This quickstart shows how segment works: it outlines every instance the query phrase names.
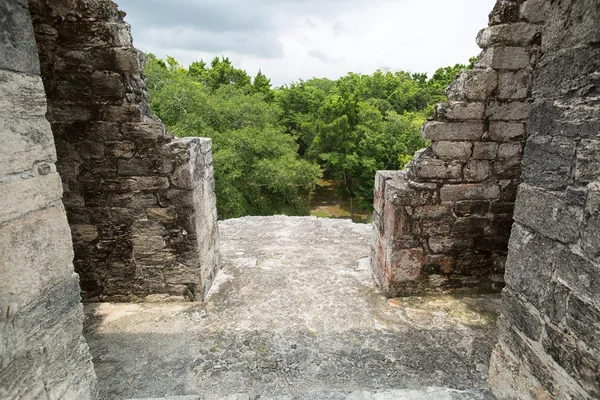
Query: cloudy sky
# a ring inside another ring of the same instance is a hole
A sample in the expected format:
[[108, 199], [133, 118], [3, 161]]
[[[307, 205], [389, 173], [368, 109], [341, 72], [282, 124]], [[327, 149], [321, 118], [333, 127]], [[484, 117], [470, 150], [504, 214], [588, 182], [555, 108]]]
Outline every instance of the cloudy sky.
[[235, 65], [253, 75], [260, 69], [271, 79], [274, 86], [312, 77], [326, 77], [334, 79], [349, 72], [370, 73], [380, 68], [432, 74], [438, 67], [466, 62], [471, 57], [480, 53], [475, 41], [476, 32], [487, 25], [487, 17], [496, 0], [167, 0], [116, 0], [127, 15], [126, 19], [132, 26], [134, 44], [139, 48], [163, 58], [168, 54], [186, 66], [200, 59], [210, 62], [216, 55], [229, 57]]

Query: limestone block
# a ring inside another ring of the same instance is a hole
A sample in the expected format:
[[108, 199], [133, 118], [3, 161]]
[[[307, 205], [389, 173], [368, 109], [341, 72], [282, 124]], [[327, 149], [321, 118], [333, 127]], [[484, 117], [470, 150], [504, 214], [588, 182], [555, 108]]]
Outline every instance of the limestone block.
[[544, 22], [550, 5], [546, 0], [527, 0], [521, 4], [520, 9], [520, 13], [521, 17], [526, 19], [532, 23], [537, 23]]
[[496, 158], [499, 144], [492, 142], [475, 142], [473, 147], [473, 151], [472, 156], [474, 159], [483, 160], [492, 160]]
[[552, 50], [555, 54], [564, 49], [576, 48], [583, 45], [596, 43], [600, 41], [600, 32], [597, 27], [600, 21], [600, 10], [594, 0], [579, 0], [557, 4], [555, 7], [552, 3], [547, 6], [549, 9], [545, 19], [544, 34], [542, 40], [544, 52]]
[[571, 332], [588, 346], [594, 349], [595, 352], [600, 352], [600, 335], [598, 335], [598, 321], [600, 321], [600, 310], [597, 305], [580, 297], [573, 293], [567, 304], [566, 320], [566, 324]]
[[596, 262], [600, 262], [600, 211], [596, 210], [586, 217], [585, 224], [581, 236], [581, 244], [584, 251], [589, 257], [596, 260]]
[[2, 146], [0, 146], [0, 176], [28, 171], [31, 171], [37, 163], [53, 163], [57, 160], [50, 125], [43, 115], [23, 117], [16, 116], [0, 115], [0, 132], [2, 136]]
[[42, 80], [40, 76], [0, 69], [0, 115], [4, 118], [7, 116], [26, 115], [31, 116], [44, 116], [47, 110], [44, 88]]
[[[556, 269], [556, 274], [559, 279], [574, 291], [582, 296], [592, 299], [596, 298], [600, 284], [600, 276], [597, 271], [600, 271], [600, 265], [594, 263], [579, 254], [575, 253], [570, 249], [566, 247], [555, 247], [556, 257], [556, 263], [561, 267]], [[546, 266], [547, 270], [551, 267]]]
[[527, 48], [523, 47], [495, 47], [488, 50], [492, 53], [491, 67], [498, 70], [517, 70], [527, 68], [530, 64], [530, 56]]
[[116, 142], [107, 142], [103, 145], [105, 145], [105, 153], [107, 157], [114, 158], [130, 158], [134, 156], [135, 144], [131, 142], [125, 141], [118, 141]]
[[486, 117], [493, 121], [496, 120], [503, 120], [507, 121], [524, 120], [528, 119], [531, 107], [531, 103], [523, 101], [502, 102], [496, 101], [492, 101], [490, 105], [486, 109]]
[[582, 139], [577, 147], [577, 151], [575, 169], [575, 179], [580, 182], [587, 183], [599, 179], [600, 175], [600, 140], [596, 140]]
[[514, 224], [509, 244], [510, 249], [505, 266], [505, 281], [513, 289], [527, 298], [538, 309], [542, 308], [549, 294], [556, 254], [556, 248], [553, 241], [533, 232], [519, 224]]
[[449, 162], [438, 159], [421, 157], [418, 161], [414, 163], [414, 172], [417, 178], [426, 179], [460, 180], [461, 178], [462, 165], [457, 162]]
[[422, 131], [422, 136], [427, 139], [433, 141], [442, 141], [440, 140], [450, 141], [454, 140], [458, 141], [469, 140], [478, 140], [483, 134], [483, 122], [450, 122], [428, 121], [423, 124]]
[[421, 273], [421, 269], [424, 263], [424, 256], [422, 248], [415, 248], [411, 249], [406, 249], [392, 252], [391, 260], [393, 276], [394, 281], [398, 282], [411, 281], [418, 279]]
[[157, 175], [163, 175], [169, 173], [173, 168], [173, 161], [167, 159], [143, 158], [131, 158], [129, 159], [122, 159], [117, 161], [117, 167], [118, 175], [123, 176], [145, 176], [149, 177]]
[[566, 138], [587, 139], [597, 140], [600, 129], [600, 112], [597, 108], [583, 105], [574, 107], [572, 103], [559, 100], [537, 100], [532, 104], [531, 115], [527, 122], [529, 132], [536, 135], [561, 136]]
[[466, 160], [470, 158], [472, 151], [473, 143], [469, 142], [457, 142], [440, 141], [432, 143], [432, 147], [435, 153], [439, 158], [444, 159], [451, 159]]
[[[26, 179], [13, 180], [0, 185], [0, 202], [3, 206], [0, 210], [0, 224], [12, 220], [14, 220], [30, 212], [53, 205], [60, 200], [62, 193], [62, 184], [58, 174], [55, 172], [47, 175], [42, 175]], [[44, 187], [44, 191], [39, 189]]]
[[489, 124], [489, 135], [492, 140], [500, 142], [506, 142], [522, 138], [525, 134], [525, 125], [522, 123], [508, 122], [494, 121]]
[[592, 46], [579, 46], [574, 48], [564, 49], [557, 53], [550, 59], [545, 59], [541, 61], [536, 73], [536, 82], [533, 94], [535, 98], [555, 98], [561, 96], [568, 96], [573, 93], [579, 93], [580, 96], [586, 96], [590, 86], [596, 85], [600, 82], [600, 78], [597, 73], [597, 66], [600, 62], [600, 49]]
[[542, 135], [534, 135], [528, 139], [525, 153], [522, 164], [523, 166], [523, 177], [526, 182], [532, 185], [552, 190], [560, 189], [565, 187], [571, 179], [571, 174], [574, 167], [574, 161], [576, 150], [576, 143], [572, 139], [560, 136], [555, 137]]
[[482, 200], [478, 200], [474, 201], [463, 201], [455, 202], [453, 206], [453, 211], [456, 216], [460, 217], [476, 215], [486, 215], [490, 209], [490, 202]]
[[83, 20], [78, 21], [65, 21], [65, 23], [56, 26], [60, 37], [63, 42], [76, 43], [83, 48], [131, 47], [132, 39], [129, 25], [122, 22], [116, 22], [98, 21], [94, 23]]
[[448, 184], [441, 187], [440, 196], [442, 201], [479, 200], [494, 199], [498, 198], [500, 191], [499, 185], [493, 184]]
[[501, 24], [482, 29], [477, 36], [477, 43], [480, 48], [488, 48], [494, 46], [521, 46], [525, 47], [534, 43], [541, 36], [541, 26], [523, 22], [516, 22], [518, 23]]
[[491, 177], [492, 173], [492, 166], [489, 161], [481, 160], [469, 160], [466, 164], [463, 170], [463, 177], [465, 181], [472, 182], [481, 182]]
[[535, 341], [539, 340], [543, 330], [543, 324], [538, 310], [531, 304], [514, 291], [512, 287], [508, 286], [502, 291], [503, 316], [511, 326], [517, 329], [530, 339]]
[[136, 190], [143, 191], [149, 191], [160, 190], [169, 188], [169, 182], [168, 178], [164, 177], [148, 176], [143, 176], [141, 177], [135, 177], [132, 179], [135, 183]]
[[529, 95], [529, 89], [531, 81], [531, 72], [528, 70], [520, 70], [518, 71], [503, 71], [499, 73], [498, 98], [501, 99], [526, 99]]
[[0, 13], [3, 17], [0, 21], [0, 30], [3, 34], [2, 58], [0, 56], [0, 69], [4, 69], [28, 73], [34, 75], [39, 75], [40, 68], [33, 28], [27, 4], [22, 1], [16, 0], [8, 0], [0, 2]]
[[497, 72], [492, 69], [488, 68], [486, 69], [479, 69], [463, 70], [457, 77], [448, 87], [446, 91], [449, 100], [470, 101], [485, 101], [497, 89], [498, 77]]
[[435, 117], [439, 120], [479, 120], [483, 119], [485, 108], [485, 104], [481, 102], [449, 101], [435, 104]]
[[521, 157], [523, 152], [523, 143], [503, 143], [499, 145], [498, 152], [498, 158], [503, 159], [510, 159], [516, 157]]
[[535, 230], [547, 237], [566, 243], [574, 243], [579, 237], [579, 231], [583, 216], [583, 210], [576, 207], [568, 206], [565, 201], [553, 194], [531, 186], [527, 184], [520, 184], [518, 192], [515, 207], [514, 220]]
[[144, 139], [151, 140], [168, 139], [170, 136], [166, 132], [165, 126], [159, 120], [146, 120], [141, 123], [136, 123], [126, 122], [121, 125], [121, 131], [125, 139], [135, 141], [135, 139]]
[[[16, 219], [0, 228], [0, 251], [2, 255], [0, 259], [0, 294], [10, 296], [10, 302], [18, 304], [21, 309], [38, 296], [48, 287], [70, 275], [73, 270], [72, 264], [73, 254], [70, 232], [64, 209], [57, 201], [55, 205], [40, 211], [35, 211], [20, 219]], [[3, 303], [0, 310], [5, 313], [7, 304]], [[3, 297], [2, 301], [8, 301]]]
[[473, 239], [462, 235], [460, 236], [433, 236], [428, 239], [428, 246], [432, 253], [437, 254], [447, 254], [453, 252], [461, 251], [473, 247]]
[[597, 356], [594, 353], [579, 345], [577, 338], [569, 334], [554, 324], [546, 324], [545, 328], [546, 334], [543, 340], [543, 347], [545, 352], [559, 365], [573, 377], [592, 397], [600, 397], [600, 388], [597, 383], [600, 379], [600, 363]]

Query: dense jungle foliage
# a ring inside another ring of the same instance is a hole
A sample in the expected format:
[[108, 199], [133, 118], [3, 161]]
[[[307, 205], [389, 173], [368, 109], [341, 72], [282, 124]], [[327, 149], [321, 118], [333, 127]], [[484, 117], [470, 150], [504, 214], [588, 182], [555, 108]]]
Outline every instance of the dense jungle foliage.
[[363, 209], [371, 211], [375, 171], [387, 169], [401, 169], [411, 158], [415, 151], [427, 145], [420, 133], [420, 125], [432, 115], [434, 103], [445, 100], [444, 90], [460, 70], [469, 67], [461, 64], [438, 69], [431, 78], [421, 73], [377, 71], [370, 75], [350, 73], [336, 80], [322, 78], [296, 82], [279, 88], [272, 88], [269, 79], [260, 71], [253, 79], [244, 71], [234, 67], [228, 58], [216, 58], [208, 65], [202, 61], [194, 62], [186, 69], [170, 56], [164, 61], [149, 53], [145, 71], [152, 111], [160, 117], [172, 133], [178, 136], [199, 136], [212, 138], [218, 212], [221, 219], [250, 215], [308, 215], [310, 195], [320, 177], [339, 181], [343, 197], [354, 200]]

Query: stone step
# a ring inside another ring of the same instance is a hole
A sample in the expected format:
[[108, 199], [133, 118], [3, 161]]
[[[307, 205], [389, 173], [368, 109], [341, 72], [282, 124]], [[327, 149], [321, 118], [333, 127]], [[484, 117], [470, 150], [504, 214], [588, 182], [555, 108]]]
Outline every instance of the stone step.
[[402, 389], [398, 390], [376, 391], [357, 391], [349, 393], [338, 392], [316, 393], [312, 393], [288, 395], [267, 395], [258, 397], [243, 393], [232, 394], [228, 396], [206, 395], [197, 395], [175, 396], [155, 398], [146, 398], [128, 399], [131, 400], [369, 400], [493, 400], [496, 398], [487, 390], [467, 390], [465, 391], [447, 388], [432, 387], [419, 390]]

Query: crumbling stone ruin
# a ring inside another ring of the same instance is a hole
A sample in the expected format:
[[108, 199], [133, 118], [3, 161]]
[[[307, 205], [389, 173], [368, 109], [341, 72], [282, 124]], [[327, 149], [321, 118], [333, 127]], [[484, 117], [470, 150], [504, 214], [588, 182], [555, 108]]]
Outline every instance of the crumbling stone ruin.
[[83, 298], [89, 301], [134, 301], [140, 299], [200, 300], [209, 288], [218, 266], [218, 238], [210, 140], [199, 138], [174, 139], [165, 132], [165, 126], [148, 110], [146, 90], [141, 75], [145, 56], [133, 47], [129, 25], [122, 20], [124, 15], [111, 1], [39, 1], [29, 2], [40, 60], [42, 77], [48, 101], [48, 119], [51, 124], [58, 158], [57, 169], [63, 181], [63, 200], [71, 228], [75, 255], [75, 269], [80, 275]]
[[[476, 38], [483, 51], [474, 69], [463, 72], [448, 89], [449, 101], [436, 106], [435, 119], [423, 125], [423, 134], [433, 145], [417, 154], [405, 171], [379, 171], [376, 180], [372, 268], [386, 296], [503, 291], [503, 311], [499, 323], [499, 342], [492, 355], [489, 383], [497, 399], [591, 399], [600, 397], [600, 65], [600, 0], [498, 0], [488, 26]], [[174, 139], [148, 110], [147, 95], [141, 73], [145, 57], [132, 46], [130, 31], [115, 3], [107, 0], [0, 0], [0, 202], [0, 394], [0, 398], [95, 399], [96, 379], [89, 350], [82, 333], [81, 295], [85, 301], [162, 301], [203, 300], [218, 269], [219, 253], [210, 139], [195, 138]]]
[[539, 59], [541, 34], [544, 18], [544, 2], [526, 2], [521, 13], [516, 2], [499, 2], [490, 16], [490, 26], [478, 33], [477, 42], [483, 51], [473, 69], [463, 71], [447, 90], [449, 101], [436, 105], [435, 119], [424, 124], [421, 134], [432, 142], [430, 147], [417, 153], [404, 171], [381, 171], [377, 174], [375, 188], [375, 224], [372, 266], [384, 291], [389, 296], [446, 292], [492, 292], [501, 289], [516, 194], [521, 178], [521, 168], [531, 96], [532, 73]]

